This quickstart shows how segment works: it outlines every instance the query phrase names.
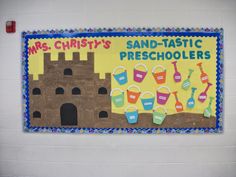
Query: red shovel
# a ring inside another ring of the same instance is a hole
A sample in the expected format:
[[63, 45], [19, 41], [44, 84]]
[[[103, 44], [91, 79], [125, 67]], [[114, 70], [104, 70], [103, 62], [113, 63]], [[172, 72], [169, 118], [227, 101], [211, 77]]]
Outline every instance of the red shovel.
[[175, 107], [177, 112], [179, 112], [183, 111], [183, 105], [178, 99], [177, 95], [177, 91], [172, 92], [174, 95], [176, 100]]
[[208, 83], [208, 76], [203, 70], [202, 66], [202, 62], [200, 62], [196, 65], [199, 66], [201, 73], [200, 78], [202, 83]]

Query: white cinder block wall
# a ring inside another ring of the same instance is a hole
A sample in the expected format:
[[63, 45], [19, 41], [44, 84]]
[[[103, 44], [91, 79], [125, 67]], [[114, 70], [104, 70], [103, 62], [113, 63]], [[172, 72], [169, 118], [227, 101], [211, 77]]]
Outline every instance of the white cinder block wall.
[[[236, 65], [236, 0], [221, 0], [141, 0], [137, 1], [121, 0], [112, 1], [108, 0], [93, 1], [89, 0], [28, 0], [20, 1], [0, 0], [0, 177], [71, 177], [75, 176], [82, 177], [145, 177], [158, 177], [232, 177], [236, 177]], [[223, 27], [225, 31], [224, 35], [225, 55], [225, 130], [223, 134], [215, 135], [118, 135], [89, 135], [67, 134], [31, 134], [22, 132], [21, 87], [21, 64], [21, 43], [20, 33], [24, 30], [79, 28], [84, 27], [145, 27]], [[14, 34], [5, 34], [5, 24], [6, 20], [16, 20], [18, 31]]]

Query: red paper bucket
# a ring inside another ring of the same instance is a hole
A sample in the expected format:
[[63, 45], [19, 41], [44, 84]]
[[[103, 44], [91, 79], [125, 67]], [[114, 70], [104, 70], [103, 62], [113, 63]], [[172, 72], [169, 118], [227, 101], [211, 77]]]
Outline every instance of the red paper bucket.
[[[157, 83], [158, 84], [162, 84], [166, 82], [166, 70], [163, 66], [159, 65], [158, 65], [154, 67], [153, 66], [152, 73], [154, 78]], [[160, 67], [161, 71], [157, 72], [156, 71], [158, 67], [159, 69]]]
[[[130, 85], [127, 89], [127, 98], [129, 103], [131, 103], [135, 104], [137, 101], [141, 93], [141, 91], [139, 87], [135, 85]], [[134, 88], [135, 88], [135, 91], [129, 89]]]

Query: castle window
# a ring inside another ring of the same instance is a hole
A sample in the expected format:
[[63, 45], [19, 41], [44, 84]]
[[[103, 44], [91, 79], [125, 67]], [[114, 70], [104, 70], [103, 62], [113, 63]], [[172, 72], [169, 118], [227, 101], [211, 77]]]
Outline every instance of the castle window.
[[107, 94], [107, 89], [104, 87], [100, 87], [98, 90], [98, 94]]
[[72, 70], [70, 68], [66, 68], [65, 70], [64, 68], [64, 75], [71, 76], [72, 74]]
[[106, 111], [103, 111], [99, 112], [99, 118], [108, 118], [108, 113]]
[[76, 87], [72, 89], [72, 94], [75, 95], [80, 95], [81, 94], [81, 90], [77, 87]]
[[38, 88], [34, 88], [32, 92], [33, 94], [34, 95], [41, 95], [41, 90]]
[[33, 111], [33, 118], [41, 118], [41, 113], [39, 111], [35, 111], [34, 113]]
[[64, 94], [64, 89], [60, 87], [56, 88], [56, 92], [55, 90], [56, 94]]

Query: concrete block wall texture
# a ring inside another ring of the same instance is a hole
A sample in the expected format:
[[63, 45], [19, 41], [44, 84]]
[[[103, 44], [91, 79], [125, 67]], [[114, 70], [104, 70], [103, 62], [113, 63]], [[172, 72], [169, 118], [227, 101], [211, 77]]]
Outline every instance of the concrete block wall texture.
[[[236, 47], [236, 0], [230, 0], [152, 0], [138, 1], [118, 0], [114, 1], [106, 0], [95, 1], [89, 0], [46, 0], [34, 1], [28, 0], [22, 1], [0, 0], [0, 104], [0, 177], [54, 177], [75, 176], [88, 177], [99, 176], [108, 177], [112, 176], [121, 177], [133, 176], [140, 177], [144, 176], [177, 177], [195, 176], [208, 177], [236, 177], [236, 111], [235, 107], [236, 103], [236, 73], [235, 69], [236, 65], [235, 55]], [[225, 110], [224, 133], [213, 135], [96, 135], [61, 134], [36, 134], [24, 133], [22, 129], [21, 88], [21, 43], [20, 32], [24, 30], [56, 29], [94, 27], [131, 27], [224, 27], [225, 61]], [[18, 31], [14, 34], [5, 34], [5, 24], [6, 20], [16, 20]]]

